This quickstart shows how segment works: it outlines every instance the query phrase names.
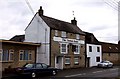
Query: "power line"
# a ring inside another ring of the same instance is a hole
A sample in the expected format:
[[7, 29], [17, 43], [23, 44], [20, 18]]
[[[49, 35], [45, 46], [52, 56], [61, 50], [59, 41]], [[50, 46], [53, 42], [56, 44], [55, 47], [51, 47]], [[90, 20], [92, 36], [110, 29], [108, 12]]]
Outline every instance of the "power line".
[[[115, 10], [119, 11], [118, 10], [118, 8], [115, 8], [116, 6], [112, 4], [110, 4], [112, 3], [104, 0], [103, 0], [104, 2], [105, 3]], [[113, 1], [112, 2], [113, 4]]]
[[33, 14], [35, 14], [34, 11], [31, 6], [28, 0], [25, 0], [26, 3]]

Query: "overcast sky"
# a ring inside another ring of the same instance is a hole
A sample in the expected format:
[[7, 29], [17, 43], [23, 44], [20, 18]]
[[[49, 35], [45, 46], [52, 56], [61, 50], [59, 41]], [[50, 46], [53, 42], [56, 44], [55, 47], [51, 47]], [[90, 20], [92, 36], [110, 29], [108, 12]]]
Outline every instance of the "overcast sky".
[[[28, 0], [35, 14], [37, 12], [40, 6], [42, 6], [44, 10], [44, 15], [55, 18], [61, 20], [69, 22], [75, 17], [76, 17], [77, 23], [81, 30], [88, 32], [93, 33], [98, 40], [104, 42], [106, 42], [117, 43], [118, 39], [118, 19], [117, 2], [120, 0]], [[24, 31], [28, 24], [31, 20], [34, 15], [29, 8], [25, 0], [0, 0], [0, 39], [5, 39], [7, 40], [16, 35], [26, 34], [25, 33], [25, 31]], [[73, 10], [74, 12], [74, 16], [73, 15]]]

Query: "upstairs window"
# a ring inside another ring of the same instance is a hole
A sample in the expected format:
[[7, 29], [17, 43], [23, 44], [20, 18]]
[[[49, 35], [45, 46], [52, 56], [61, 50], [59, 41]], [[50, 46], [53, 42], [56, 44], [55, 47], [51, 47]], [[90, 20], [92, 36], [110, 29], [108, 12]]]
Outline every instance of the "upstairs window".
[[58, 36], [58, 30], [55, 30], [55, 36]]
[[100, 52], [100, 47], [97, 47], [97, 52]]
[[66, 37], [66, 32], [62, 31], [61, 37]]
[[77, 45], [72, 45], [72, 52], [74, 52], [74, 54], [79, 54], [79, 46]]
[[92, 52], [92, 46], [89, 46], [89, 52]]
[[76, 34], [76, 39], [80, 39], [80, 35], [78, 34]]
[[61, 44], [61, 53], [67, 54], [67, 44]]

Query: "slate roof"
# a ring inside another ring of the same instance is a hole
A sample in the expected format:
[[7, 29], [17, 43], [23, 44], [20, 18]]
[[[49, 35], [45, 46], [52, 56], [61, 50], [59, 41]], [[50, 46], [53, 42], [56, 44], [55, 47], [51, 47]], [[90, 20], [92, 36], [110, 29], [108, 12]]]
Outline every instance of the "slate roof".
[[74, 25], [70, 23], [56, 19], [46, 16], [42, 15], [44, 16], [40, 16], [46, 23], [50, 28], [62, 31], [66, 31], [67, 32], [81, 34], [86, 34], [76, 25]]
[[15, 36], [10, 39], [10, 41], [23, 42], [25, 39], [25, 35], [17, 35]]
[[93, 33], [85, 32], [84, 33], [86, 34], [85, 38], [85, 42], [91, 44], [99, 44], [99, 42], [96, 38]]

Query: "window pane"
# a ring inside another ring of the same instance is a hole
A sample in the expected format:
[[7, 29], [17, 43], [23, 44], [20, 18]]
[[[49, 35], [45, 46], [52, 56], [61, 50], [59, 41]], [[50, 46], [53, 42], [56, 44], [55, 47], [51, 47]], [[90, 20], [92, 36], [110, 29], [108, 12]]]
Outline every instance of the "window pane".
[[96, 57], [96, 62], [100, 62], [100, 57]]
[[58, 36], [58, 32], [59, 31], [55, 30], [55, 36]]
[[32, 60], [32, 55], [33, 54], [29, 53], [29, 60]]
[[10, 60], [13, 60], [13, 53], [10, 53]]
[[78, 34], [76, 34], [76, 39], [80, 39], [80, 35]]
[[62, 52], [66, 52], [66, 44], [62, 44]]
[[79, 64], [79, 58], [74, 58], [74, 64]]
[[89, 52], [92, 52], [92, 46], [89, 46]]
[[65, 58], [65, 64], [70, 64], [70, 58]]
[[36, 64], [36, 68], [41, 69], [42, 67], [42, 65], [40, 64]]
[[20, 53], [20, 60], [23, 60], [23, 53]]
[[24, 60], [28, 60], [28, 50], [25, 50], [24, 53]]
[[100, 52], [100, 48], [98, 46], [97, 48], [97, 52]]
[[9, 55], [8, 50], [3, 50], [3, 56], [2, 60], [4, 61], [8, 61], [9, 59]]
[[62, 32], [62, 37], [66, 37], [66, 32]]

